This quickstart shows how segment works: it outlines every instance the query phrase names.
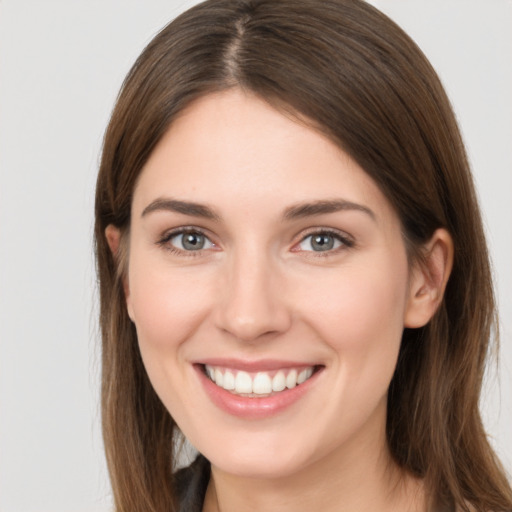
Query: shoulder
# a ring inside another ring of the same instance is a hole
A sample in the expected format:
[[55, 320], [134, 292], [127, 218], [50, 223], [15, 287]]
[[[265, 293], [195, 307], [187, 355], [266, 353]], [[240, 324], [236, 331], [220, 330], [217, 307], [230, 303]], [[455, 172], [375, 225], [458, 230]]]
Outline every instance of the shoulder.
[[210, 476], [210, 464], [204, 456], [198, 454], [198, 457], [188, 466], [177, 471], [174, 476], [174, 486], [176, 491], [178, 504], [178, 512], [201, 512], [203, 505], [204, 499]]

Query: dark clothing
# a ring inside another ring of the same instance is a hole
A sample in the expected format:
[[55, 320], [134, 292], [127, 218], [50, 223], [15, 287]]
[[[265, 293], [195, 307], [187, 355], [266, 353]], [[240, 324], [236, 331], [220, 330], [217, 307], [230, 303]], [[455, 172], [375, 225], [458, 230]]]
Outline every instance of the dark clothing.
[[203, 505], [206, 491], [210, 476], [210, 464], [202, 455], [198, 455], [194, 462], [189, 466], [179, 470], [175, 476], [175, 484], [179, 502], [178, 512], [201, 512]]

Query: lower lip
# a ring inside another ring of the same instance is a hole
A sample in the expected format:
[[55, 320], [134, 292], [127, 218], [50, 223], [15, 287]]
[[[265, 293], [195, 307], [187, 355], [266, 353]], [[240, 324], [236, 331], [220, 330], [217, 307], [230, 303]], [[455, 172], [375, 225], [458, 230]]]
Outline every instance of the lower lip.
[[264, 397], [245, 397], [234, 394], [218, 386], [214, 383], [205, 374], [201, 365], [194, 365], [203, 386], [206, 392], [214, 404], [224, 411], [232, 415], [245, 419], [263, 419], [271, 417], [280, 413], [302, 398], [313, 386], [321, 372], [321, 369], [315, 372], [309, 379], [293, 388], [282, 391], [270, 396]]

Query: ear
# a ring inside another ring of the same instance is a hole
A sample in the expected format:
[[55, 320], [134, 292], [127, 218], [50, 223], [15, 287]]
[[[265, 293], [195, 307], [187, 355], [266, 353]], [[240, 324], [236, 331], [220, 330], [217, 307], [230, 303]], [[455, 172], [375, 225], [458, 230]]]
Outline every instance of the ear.
[[105, 236], [110, 249], [114, 258], [117, 258], [118, 254], [119, 247], [121, 234], [119, 228], [110, 223], [105, 230]]
[[417, 328], [426, 325], [435, 313], [442, 300], [448, 279], [452, 270], [454, 249], [452, 237], [447, 230], [440, 228], [434, 232], [433, 236], [423, 248], [424, 261], [415, 264], [411, 271], [409, 295], [404, 318], [404, 327]]
[[[123, 266], [127, 265], [127, 261], [120, 261], [125, 259], [126, 255], [120, 246], [121, 242], [121, 232], [116, 226], [109, 224], [105, 230], [105, 236], [110, 249], [114, 258], [118, 263], [118, 264]], [[128, 315], [133, 322], [133, 310], [130, 298], [130, 292], [128, 280], [127, 269], [125, 270], [123, 278], [123, 288], [126, 300]]]

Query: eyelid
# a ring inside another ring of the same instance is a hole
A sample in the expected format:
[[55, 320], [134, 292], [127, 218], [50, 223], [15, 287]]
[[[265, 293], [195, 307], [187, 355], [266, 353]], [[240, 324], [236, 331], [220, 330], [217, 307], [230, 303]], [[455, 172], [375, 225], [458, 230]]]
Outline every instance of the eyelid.
[[[167, 230], [157, 240], [156, 244], [175, 254], [191, 257], [200, 255], [207, 251], [218, 248], [218, 245], [212, 240], [212, 236], [208, 234], [205, 230], [199, 227], [190, 225], [192, 226], [181, 226]], [[195, 233], [204, 236], [212, 245], [212, 247], [190, 251], [181, 249], [170, 243], [173, 238], [177, 236], [186, 234], [189, 233]]]
[[[346, 250], [355, 246], [355, 239], [346, 232], [334, 228], [320, 227], [313, 227], [301, 232], [297, 241], [293, 244], [292, 251], [293, 252], [316, 253], [315, 256], [325, 256], [339, 252], [341, 250]], [[304, 240], [313, 235], [328, 235], [332, 236], [341, 242], [342, 246], [334, 249], [323, 251], [307, 251], [297, 248]]]
[[[320, 256], [328, 256], [355, 246], [355, 241], [353, 237], [344, 231], [329, 227], [312, 227], [303, 231], [295, 237], [296, 239], [291, 249], [292, 252], [315, 253], [315, 257]], [[204, 229], [197, 226], [189, 225], [187, 226], [181, 226], [164, 231], [157, 240], [156, 244], [175, 254], [190, 256], [198, 256], [206, 251], [219, 250], [219, 245], [214, 241], [212, 236]], [[195, 251], [189, 251], [183, 250], [169, 243], [172, 238], [186, 233], [196, 233], [206, 237], [213, 247], [205, 249], [199, 249]], [[342, 246], [334, 249], [323, 251], [306, 251], [297, 247], [308, 237], [315, 235], [331, 235], [341, 242]]]

